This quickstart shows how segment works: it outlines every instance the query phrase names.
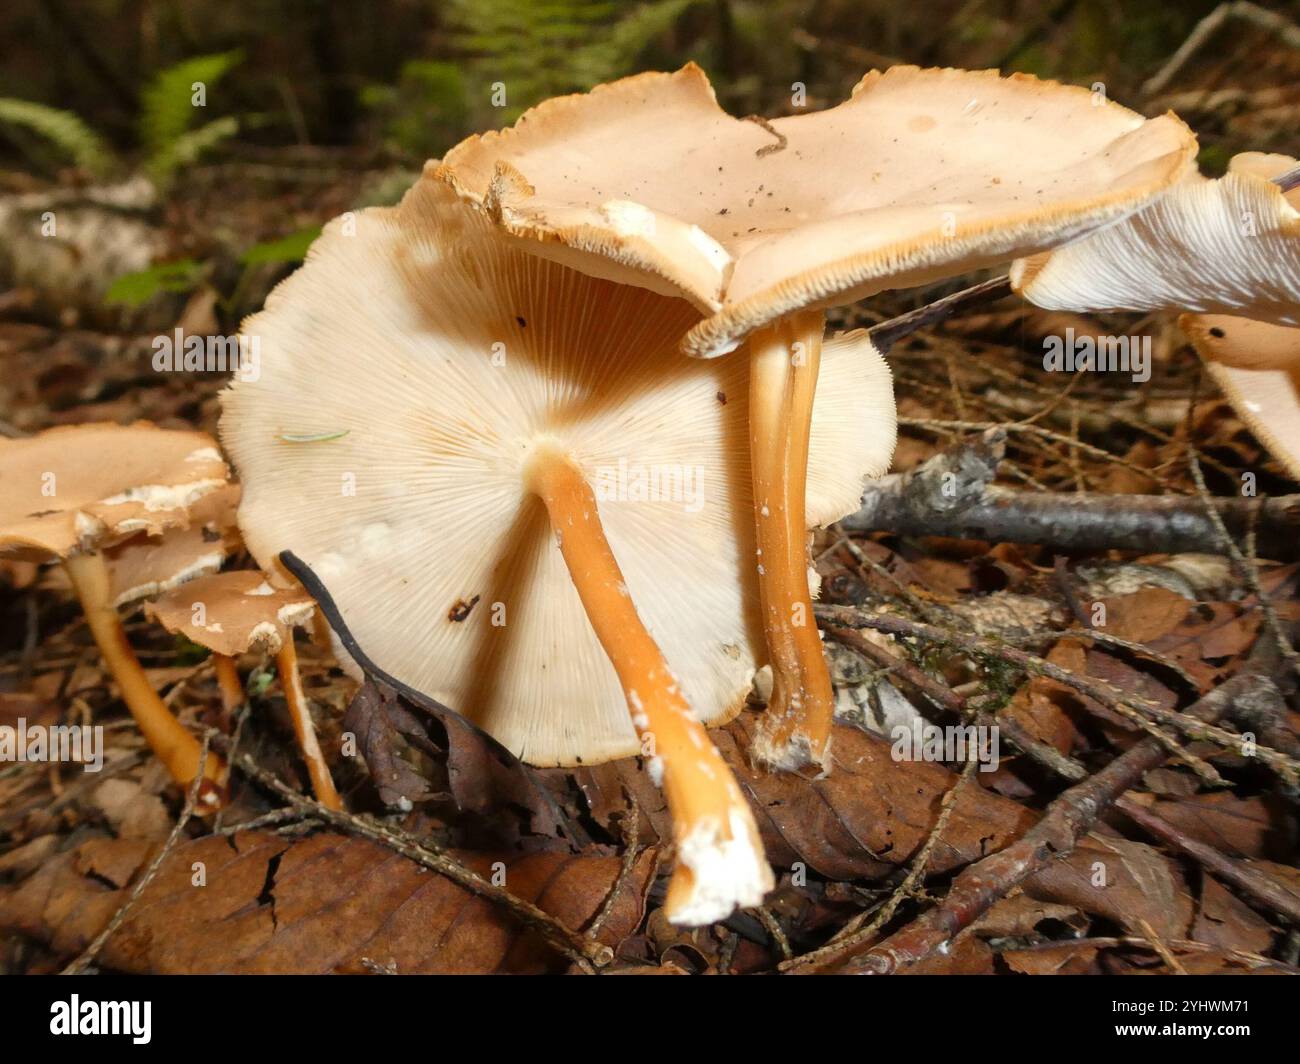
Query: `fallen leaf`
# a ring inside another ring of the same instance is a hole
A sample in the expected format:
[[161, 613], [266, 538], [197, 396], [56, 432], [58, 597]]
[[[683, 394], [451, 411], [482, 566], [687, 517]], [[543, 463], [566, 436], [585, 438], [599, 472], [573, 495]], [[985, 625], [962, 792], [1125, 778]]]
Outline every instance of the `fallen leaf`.
[[[270, 833], [250, 832], [226, 838], [209, 836], [180, 845], [169, 856], [99, 956], [103, 968], [132, 973], [362, 973], [378, 969], [403, 973], [535, 973], [563, 971], [568, 963], [499, 905], [368, 840], [323, 833], [292, 841]], [[86, 846], [53, 859], [20, 885], [0, 891], [0, 929], [44, 941], [57, 953], [71, 955], [81, 951], [125, 901], [128, 889], [119, 871], [106, 885], [101, 869], [114, 863], [142, 867], [147, 851], [136, 841], [99, 840], [90, 855]], [[480, 874], [503, 876], [506, 888], [574, 929], [592, 921], [618, 877], [621, 862], [615, 857], [538, 853], [525, 856], [454, 855]], [[641, 854], [598, 935], [613, 947], [639, 926], [656, 864], [654, 851]], [[205, 885], [195, 885], [201, 869]]]

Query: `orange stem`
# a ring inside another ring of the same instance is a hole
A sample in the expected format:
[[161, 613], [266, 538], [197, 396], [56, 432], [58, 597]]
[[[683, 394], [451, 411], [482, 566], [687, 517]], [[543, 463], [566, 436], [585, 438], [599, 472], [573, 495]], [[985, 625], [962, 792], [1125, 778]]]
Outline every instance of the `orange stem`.
[[668, 916], [675, 923], [702, 924], [726, 917], [736, 905], [757, 905], [773, 882], [749, 808], [733, 776], [690, 707], [661, 652], [641, 620], [630, 597], [620, 568], [602, 529], [596, 499], [586, 479], [568, 456], [551, 447], [538, 452], [531, 468], [531, 486], [545, 504], [563, 556], [591, 624], [619, 678], [638, 734], [651, 758], [651, 772], [662, 769], [662, 785], [673, 817], [678, 863], [669, 884], [666, 905]]
[[821, 311], [795, 313], [749, 337], [751, 362], [750, 408], [751, 462], [758, 548], [757, 569], [765, 636], [773, 672], [773, 689], [756, 754], [775, 767], [796, 768], [812, 762], [827, 767], [834, 703], [831, 682], [814, 616], [808, 581], [808, 538], [806, 516], [807, 469], [812, 410], [820, 362], [824, 320]]
[[[109, 575], [102, 554], [79, 554], [64, 560], [64, 565], [105, 663], [118, 686], [124, 701], [149, 745], [177, 783], [188, 786], [198, 774], [202, 755], [202, 746], [179, 722], [154, 690], [128, 641], [119, 616], [110, 599]], [[218, 754], [209, 751], [203, 775], [211, 784], [200, 788], [200, 811], [214, 810], [223, 803], [226, 766]]]
[[315, 795], [321, 804], [332, 810], [342, 810], [342, 804], [320, 747], [299, 673], [292, 631], [286, 633], [284, 643], [275, 657], [282, 687], [299, 747], [307, 766]]
[[221, 696], [224, 722], [228, 722], [245, 702], [245, 693], [243, 684], [239, 676], [234, 658], [227, 655], [214, 652], [212, 656], [215, 673]]

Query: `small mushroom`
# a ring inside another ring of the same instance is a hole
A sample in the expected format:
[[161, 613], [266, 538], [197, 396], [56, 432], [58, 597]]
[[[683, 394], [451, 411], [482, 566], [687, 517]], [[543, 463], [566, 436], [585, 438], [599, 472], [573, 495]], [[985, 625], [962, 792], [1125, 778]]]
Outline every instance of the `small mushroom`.
[[1182, 315], [1178, 323], [1206, 363], [1208, 371], [1257, 438], [1276, 457], [1293, 479], [1300, 481], [1300, 329], [1228, 315]]
[[1016, 262], [1010, 273], [1013, 286], [1027, 300], [1046, 309], [1078, 311], [1175, 309], [1193, 312], [1236, 315], [1281, 325], [1300, 325], [1300, 190], [1285, 191], [1275, 180], [1296, 170], [1295, 157], [1244, 152], [1232, 158], [1227, 175], [1214, 181], [1194, 172], [1154, 203], [1122, 222], [1055, 251]]
[[[395, 209], [367, 211], [327, 227], [304, 266], [273, 293], [264, 311], [244, 324], [264, 351], [261, 376], [223, 392], [222, 436], [242, 477], [241, 529], [250, 552], [265, 568], [289, 550], [323, 581], [358, 646], [386, 673], [458, 710], [531, 764], [585, 765], [640, 753], [663, 787], [673, 816], [678, 859], [666, 905], [673, 921], [705, 924], [760, 900], [772, 881], [748, 804], [700, 722], [723, 722], [739, 712], [751, 687], [761, 623], [749, 576], [754, 562], [744, 364], [683, 359], [676, 343], [697, 315], [686, 301], [579, 273], [520, 250], [440, 183], [425, 177]], [[894, 428], [888, 371], [861, 331], [826, 342], [822, 370], [832, 386], [819, 396], [810, 445], [818, 454], [818, 475], [809, 481], [809, 510], [828, 520], [856, 507], [865, 473], [880, 471], [892, 446]], [[881, 416], [863, 419], [857, 395], [876, 395]]]
[[[136, 535], [158, 536], [190, 526], [196, 504], [227, 486], [228, 471], [213, 440], [204, 433], [165, 431], [144, 422], [129, 426], [94, 424], [54, 429], [26, 438], [0, 440], [0, 553], [29, 560], [60, 560], [83, 609], [89, 627], [127, 706], [149, 744], [177, 782], [188, 785], [200, 771], [201, 745], [175, 718], [152, 687], [128, 641], [114, 603], [131, 579], [120, 579], [116, 591], [105, 552]], [[220, 805], [225, 766], [218, 754], [208, 753], [200, 801], [207, 810]]]
[[834, 698], [807, 587], [804, 498], [810, 424], [823, 352], [824, 310], [892, 288], [921, 284], [1051, 247], [1131, 213], [1181, 177], [1196, 152], [1192, 133], [1173, 115], [1148, 120], [1089, 91], [1017, 75], [901, 66], [865, 75], [846, 102], [829, 110], [773, 119], [737, 119], [720, 110], [705, 74], [692, 63], [673, 74], [642, 74], [536, 106], [509, 129], [471, 137], [450, 151], [434, 173], [535, 253], [589, 273], [688, 298], [703, 318], [685, 330], [682, 348], [706, 359], [748, 344], [751, 460], [764, 625], [775, 685], [758, 754], [774, 766], [828, 765]]
[[233, 683], [243, 696], [234, 661], [239, 655], [258, 649], [274, 654], [292, 724], [318, 800], [330, 809], [341, 809], [341, 803], [319, 745], [299, 673], [293, 635], [294, 628], [312, 623], [316, 603], [300, 588], [273, 587], [267, 576], [258, 571], [234, 570], [197, 578], [145, 604], [145, 613], [168, 630], [212, 651], [219, 670], [227, 672], [223, 684]]

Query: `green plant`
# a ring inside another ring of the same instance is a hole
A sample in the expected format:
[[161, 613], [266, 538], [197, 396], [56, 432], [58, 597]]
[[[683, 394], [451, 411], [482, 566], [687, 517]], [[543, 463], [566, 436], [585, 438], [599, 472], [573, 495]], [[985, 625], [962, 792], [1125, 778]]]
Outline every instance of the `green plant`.
[[[190, 258], [186, 258], [123, 275], [115, 279], [105, 296], [105, 303], [137, 308], [160, 293], [184, 294], [194, 290], [206, 282], [211, 272], [210, 265]], [[230, 296], [220, 301], [221, 307], [229, 313], [237, 312], [257, 268], [269, 264], [287, 264], [299, 262], [305, 257], [308, 248], [320, 233], [320, 226], [314, 226], [295, 231], [283, 237], [253, 245], [239, 257], [244, 268]]]
[[0, 98], [0, 122], [24, 128], [37, 133], [71, 159], [79, 167], [96, 177], [102, 177], [112, 168], [114, 157], [112, 152], [100, 137], [75, 114], [33, 102], [11, 98]]
[[383, 137], [397, 148], [417, 158], [439, 155], [463, 133], [469, 118], [469, 105], [462, 71], [452, 63], [426, 60], [412, 60], [404, 64], [396, 85], [370, 85], [361, 94], [362, 103], [380, 119]]
[[129, 273], [116, 278], [105, 295], [105, 303], [113, 305], [121, 305], [135, 309], [160, 293], [184, 293], [194, 290], [206, 277], [209, 269], [206, 265], [193, 259], [188, 258], [156, 265], [145, 270]]
[[[235, 134], [240, 127], [236, 117], [223, 116], [194, 129], [189, 128], [195, 116], [195, 84], [202, 83], [204, 93], [242, 59], [241, 52], [233, 51], [195, 57], [161, 70], [142, 92], [139, 135], [144, 154], [143, 168], [157, 185], [165, 186], [179, 169], [192, 163], [212, 147]], [[34, 132], [92, 176], [102, 179], [123, 164], [105, 141], [73, 113], [26, 100], [0, 97], [0, 122]]]
[[598, 0], [450, 0], [448, 17], [455, 46], [471, 56], [467, 65], [480, 91], [499, 81], [506, 89], [506, 104], [498, 113], [499, 120], [512, 121], [524, 108], [556, 94], [588, 89], [592, 85], [630, 72], [651, 43], [671, 28], [686, 10], [703, 0], [653, 0], [620, 15], [620, 5]]
[[195, 129], [189, 128], [196, 111], [194, 100], [195, 86], [202, 84], [204, 92], [215, 84], [243, 58], [239, 50], [195, 57], [161, 70], [141, 94], [140, 139], [146, 153], [145, 167], [157, 184], [165, 185], [179, 168], [196, 160], [201, 154], [238, 131], [238, 121], [232, 117], [218, 118]]

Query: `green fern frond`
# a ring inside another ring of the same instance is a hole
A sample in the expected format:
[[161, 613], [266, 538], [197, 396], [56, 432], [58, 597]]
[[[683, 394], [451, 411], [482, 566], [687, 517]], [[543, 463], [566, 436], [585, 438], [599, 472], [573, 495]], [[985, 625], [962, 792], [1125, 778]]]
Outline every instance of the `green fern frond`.
[[230, 115], [214, 120], [195, 130], [182, 133], [161, 151], [151, 156], [147, 165], [151, 178], [159, 185], [165, 185], [179, 168], [189, 165], [214, 146], [236, 134], [239, 129], [239, 121]]
[[32, 102], [13, 98], [0, 98], [0, 121], [22, 127], [38, 134], [72, 159], [77, 166], [96, 177], [103, 177], [112, 167], [115, 157], [103, 140], [73, 113]]
[[704, 0], [661, 0], [639, 5], [598, 39], [573, 53], [568, 66], [583, 87], [612, 79], [631, 71], [644, 51], [657, 39], [669, 31], [687, 10]]
[[234, 51], [197, 56], [161, 70], [143, 91], [141, 99], [140, 138], [150, 158], [173, 150], [174, 144], [191, 125], [195, 115], [192, 99], [195, 83], [203, 83], [209, 91], [232, 67], [242, 60], [242, 52]]

